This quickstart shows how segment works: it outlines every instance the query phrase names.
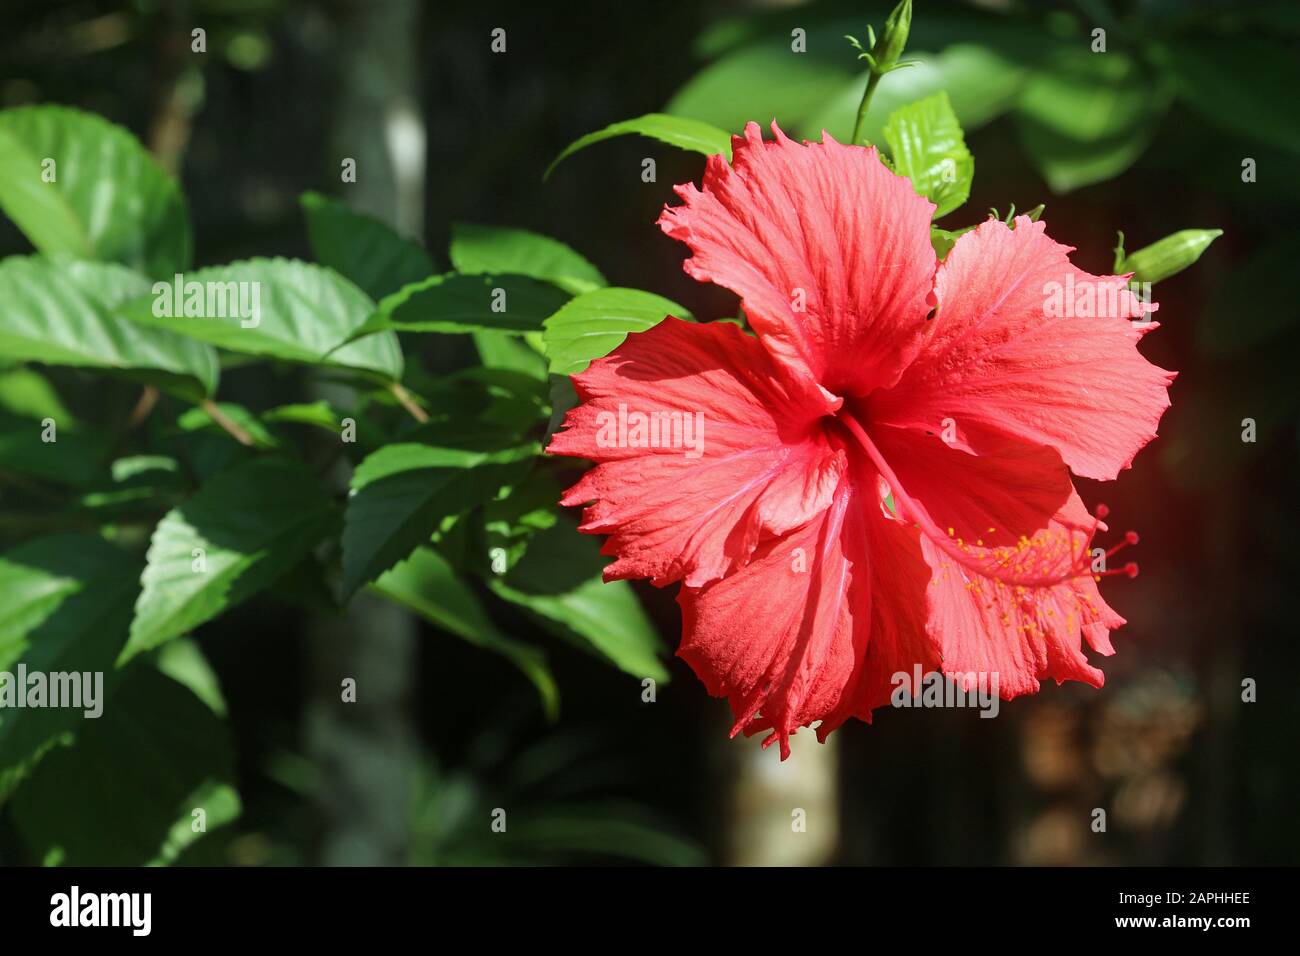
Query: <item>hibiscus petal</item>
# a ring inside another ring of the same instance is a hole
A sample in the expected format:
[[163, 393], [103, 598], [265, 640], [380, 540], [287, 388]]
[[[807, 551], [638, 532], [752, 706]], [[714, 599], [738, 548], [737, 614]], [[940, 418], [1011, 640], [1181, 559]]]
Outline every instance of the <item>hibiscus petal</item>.
[[966, 436], [983, 450], [978, 456], [947, 444], [940, 435], [887, 426], [877, 426], [872, 429], [873, 440], [909, 498], [925, 509], [938, 528], [948, 530], [953, 538], [983, 548], [1010, 545], [1047, 527], [1074, 492], [1068, 472], [1057, 452], [981, 426], [973, 426]]
[[[844, 451], [831, 448], [817, 422], [825, 407], [819, 395], [795, 380], [767, 354], [758, 341], [730, 323], [699, 325], [669, 318], [648, 331], [631, 335], [618, 349], [573, 378], [582, 404], [572, 410], [548, 449], [553, 454], [590, 458], [598, 463], [561, 500], [566, 506], [590, 502], [580, 530], [610, 535], [601, 552], [619, 558], [605, 569], [605, 579], [649, 577], [659, 587], [681, 578], [697, 587], [747, 563], [762, 534], [781, 534], [804, 523], [828, 507], [845, 462]], [[647, 447], [626, 427], [624, 440], [614, 440], [618, 421], [633, 425], [635, 414], [683, 413], [681, 442], [661, 436], [660, 447]]]
[[932, 568], [927, 594], [926, 627], [941, 649], [943, 673], [961, 681], [964, 674], [997, 675], [998, 692], [1006, 698], [1037, 691], [1042, 677], [1080, 680], [1100, 687], [1103, 676], [1083, 655], [1081, 640], [1102, 654], [1112, 653], [1108, 634], [1125, 622], [1106, 605], [1089, 573], [1093, 533], [1106, 527], [1089, 514], [1070, 483], [1068, 472], [1057, 453], [996, 432], [976, 429], [971, 436], [998, 454], [978, 457], [947, 445], [940, 438], [886, 426], [873, 427], [870, 437], [855, 421], [845, 424], [891, 487], [901, 518], [917, 524], [924, 561]]
[[763, 745], [779, 742], [783, 760], [789, 753], [789, 738], [799, 728], [820, 720], [820, 739], [852, 715], [870, 719], [870, 711], [889, 702], [892, 675], [919, 662], [928, 670], [938, 669], [938, 648], [926, 635], [923, 616], [929, 569], [921, 559], [917, 533], [885, 515], [878, 500], [865, 493], [875, 482], [843, 480], [831, 507], [805, 526], [761, 545], [748, 567], [701, 589], [683, 588], [679, 598], [683, 614], [683, 641], [678, 651], [714, 695], [729, 697], [736, 720], [733, 733], [771, 731]]
[[[1005, 583], [996, 576], [981, 574], [958, 562], [928, 537], [922, 542], [925, 559], [934, 570], [929, 597], [929, 628], [942, 647], [943, 672], [955, 678], [968, 673], [997, 674], [999, 695], [1005, 699], [1039, 691], [1040, 679], [1078, 680], [1099, 688], [1104, 682], [1104, 673], [1088, 662], [1080, 643], [1085, 639], [1092, 650], [1106, 655], [1113, 654], [1108, 632], [1126, 623], [1102, 598], [1092, 577], [1075, 577], [1049, 586], [1033, 587]], [[1075, 494], [1066, 510], [1082, 512], [1083, 506]], [[1059, 520], [1054, 523], [1054, 533], [1068, 534], [1067, 525]]]
[[928, 236], [932, 204], [914, 193], [909, 182], [885, 169], [875, 150], [841, 144], [824, 134], [822, 143], [796, 144], [772, 124], [777, 141], [764, 143], [758, 125], [750, 122], [743, 138], [735, 136], [733, 165], [716, 155], [708, 160], [701, 191], [689, 184], [676, 188], [685, 205], [665, 209], [659, 221], [666, 234], [687, 243], [694, 255], [683, 266], [696, 279], [717, 283], [739, 294], [750, 324], [773, 355], [837, 395], [861, 394], [894, 384], [920, 345], [936, 261]]
[[946, 424], [963, 432], [979, 424], [1055, 449], [1075, 473], [1099, 479], [1113, 479], [1156, 434], [1157, 423], [1169, 404], [1167, 389], [1175, 375], [1151, 364], [1138, 352], [1137, 341], [1156, 324], [1128, 321], [1151, 309], [1126, 290], [1125, 276], [1091, 276], [1068, 263], [1070, 249], [1047, 238], [1043, 225], [1018, 216], [1014, 230], [993, 219], [961, 236], [939, 269], [935, 281], [936, 312], [923, 347], [895, 387], [871, 397], [871, 420], [939, 432]]

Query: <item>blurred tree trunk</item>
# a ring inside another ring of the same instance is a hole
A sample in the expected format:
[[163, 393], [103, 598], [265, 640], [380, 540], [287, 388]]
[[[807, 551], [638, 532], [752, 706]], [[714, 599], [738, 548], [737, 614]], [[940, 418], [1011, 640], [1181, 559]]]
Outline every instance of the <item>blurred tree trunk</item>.
[[[399, 865], [407, 862], [417, 740], [410, 712], [417, 637], [416, 623], [406, 612], [362, 593], [339, 619], [317, 619], [310, 637], [315, 689], [307, 713], [308, 749], [322, 773], [318, 801], [325, 828], [319, 848], [320, 861], [327, 865]], [[346, 4], [336, 10], [341, 82], [336, 108], [333, 155], [325, 158], [331, 176], [340, 176], [344, 158], [356, 160], [356, 182], [341, 183], [336, 191], [348, 205], [376, 216], [417, 239], [421, 233], [425, 167], [424, 130], [416, 102], [415, 44], [419, 11], [416, 0], [378, 0]], [[356, 703], [342, 702], [342, 683], [349, 678], [356, 680]], [[328, 398], [329, 386], [321, 386], [320, 396]]]
[[724, 783], [725, 807], [719, 821], [723, 844], [718, 848], [721, 864], [736, 866], [821, 866], [833, 861], [838, 851], [840, 835], [839, 800], [839, 739], [832, 734], [824, 745], [817, 743], [813, 730], [805, 729], [791, 739], [791, 756], [780, 762], [776, 744], [764, 751], [760, 745], [761, 737], [715, 738], [713, 762]]

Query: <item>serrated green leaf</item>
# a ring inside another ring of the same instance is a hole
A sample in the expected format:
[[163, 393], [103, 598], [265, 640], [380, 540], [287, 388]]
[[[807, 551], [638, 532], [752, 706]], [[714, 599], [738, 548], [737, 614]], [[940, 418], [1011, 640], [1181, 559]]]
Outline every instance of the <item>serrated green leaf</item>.
[[1188, 229], [1174, 233], [1148, 246], [1127, 255], [1117, 270], [1118, 274], [1133, 273], [1133, 281], [1157, 283], [1178, 273], [1194, 264], [1214, 240], [1223, 234], [1221, 229]]
[[214, 393], [219, 373], [215, 352], [201, 344], [164, 330], [142, 328], [119, 317], [114, 310], [128, 300], [148, 293], [150, 283], [143, 276], [117, 264], [14, 256], [0, 261], [0, 357], [39, 363], [120, 370], [198, 400]]
[[629, 333], [648, 330], [670, 315], [689, 320], [691, 314], [673, 301], [641, 290], [615, 287], [596, 290], [576, 297], [545, 320], [543, 335], [550, 373], [569, 375], [585, 370], [591, 360], [607, 355], [621, 344]]
[[974, 173], [974, 160], [965, 143], [963, 133], [946, 92], [941, 92], [892, 112], [883, 130], [896, 173], [910, 179], [915, 190], [937, 205], [932, 217], [938, 219], [960, 207], [969, 196]]
[[[55, 864], [78, 866], [132, 866], [170, 863], [185, 846], [235, 819], [241, 811], [238, 796], [231, 783], [234, 779], [233, 749], [227, 725], [187, 688], [151, 667], [134, 667], [125, 676], [101, 718], [84, 722], [73, 745], [50, 753], [12, 799], [12, 813], [16, 828], [34, 857]], [[203, 810], [205, 830], [196, 832], [194, 810]]]
[[495, 594], [532, 612], [553, 632], [602, 657], [632, 676], [667, 682], [668, 674], [658, 658], [663, 643], [627, 581], [602, 582], [601, 570], [607, 562], [599, 553], [600, 542], [591, 536], [578, 533], [572, 521], [564, 519], [534, 535], [523, 557], [505, 576], [487, 575], [486, 580]]
[[421, 280], [435, 271], [432, 260], [422, 246], [407, 238], [379, 219], [352, 210], [339, 201], [314, 192], [306, 192], [299, 198], [307, 219], [308, 234], [313, 253], [318, 261], [349, 279], [376, 301], [410, 283]]
[[499, 488], [527, 469], [540, 448], [532, 444], [494, 452], [439, 447], [414, 443], [400, 443], [385, 446], [361, 461], [354, 473], [346, 509], [343, 536], [343, 592], [346, 597], [408, 556], [418, 546], [427, 542], [443, 521], [493, 497]]
[[498, 629], [467, 582], [459, 577], [445, 558], [432, 548], [419, 547], [408, 558], [383, 575], [371, 586], [373, 590], [413, 611], [440, 628], [475, 645], [502, 655], [516, 665], [536, 687], [549, 720], [558, 715], [559, 692], [540, 649], [508, 637]]
[[542, 178], [547, 179], [562, 161], [578, 151], [596, 143], [618, 136], [634, 134], [649, 137], [678, 148], [708, 155], [721, 154], [729, 160], [731, 156], [731, 136], [726, 131], [698, 120], [662, 113], [651, 113], [636, 118], [614, 123], [601, 130], [584, 135], [565, 148], [548, 167]]
[[541, 330], [543, 320], [567, 300], [568, 295], [553, 285], [524, 276], [506, 275], [467, 275], [448, 273], [411, 284], [380, 302], [356, 338], [380, 331], [467, 333], [482, 331], [518, 334]]
[[454, 223], [452, 227], [450, 254], [454, 269], [463, 274], [510, 274], [521, 275], [552, 283], [575, 295], [605, 286], [607, 281], [596, 267], [567, 245], [552, 238], [524, 230], [460, 223]]
[[[31, 673], [98, 672], [104, 675], [101, 690], [106, 695], [115, 679], [113, 663], [125, 639], [133, 602], [138, 589], [139, 561], [128, 553], [92, 535], [60, 534], [31, 540], [0, 556], [0, 594], [5, 595], [0, 611], [0, 670], [15, 676], [20, 663]], [[49, 707], [17, 709], [8, 699], [0, 709], [0, 803], [50, 749], [87, 723], [83, 709]], [[26, 692], [26, 687], [0, 688], [0, 701], [8, 691]]]
[[160, 169], [140, 143], [124, 129], [93, 114], [58, 106], [30, 106], [0, 111], [0, 206], [41, 252], [120, 263], [154, 277], [167, 277], [189, 266], [192, 242], [184, 200], [178, 185]]
[[190, 500], [166, 514], [153, 533], [128, 642], [120, 658], [122, 662], [184, 634], [267, 587], [304, 557], [337, 523], [336, 507], [311, 471], [296, 461], [272, 457], [249, 459], [221, 473], [202, 486]]
[[[350, 281], [330, 269], [297, 260], [257, 258], [183, 274], [178, 307], [174, 281], [169, 292], [159, 286], [154, 293], [121, 306], [120, 314], [139, 325], [166, 329], [235, 352], [311, 364], [323, 364], [368, 372], [396, 382], [403, 370], [402, 354], [395, 334], [382, 332], [345, 345], [375, 309], [373, 301]], [[186, 306], [191, 290], [203, 290], [202, 304], [195, 295], [192, 310]]]

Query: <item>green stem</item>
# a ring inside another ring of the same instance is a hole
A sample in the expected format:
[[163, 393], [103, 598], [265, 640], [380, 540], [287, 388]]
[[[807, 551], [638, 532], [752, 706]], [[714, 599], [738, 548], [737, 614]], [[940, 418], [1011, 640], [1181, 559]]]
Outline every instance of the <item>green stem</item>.
[[862, 131], [871, 100], [881, 76], [882, 75], [872, 70], [869, 76], [862, 100], [858, 109], [851, 142], [854, 145], [865, 145], [862, 141]]

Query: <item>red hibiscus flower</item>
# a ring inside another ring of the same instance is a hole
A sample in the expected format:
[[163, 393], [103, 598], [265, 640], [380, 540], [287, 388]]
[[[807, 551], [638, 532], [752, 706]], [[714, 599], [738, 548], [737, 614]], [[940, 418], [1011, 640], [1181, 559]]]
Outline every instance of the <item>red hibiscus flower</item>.
[[700, 188], [677, 187], [685, 205], [665, 209], [659, 225], [693, 250], [685, 271], [738, 293], [754, 336], [729, 323], [693, 324], [669, 317], [573, 378], [581, 401], [548, 450], [597, 462], [561, 501], [587, 505], [581, 530], [608, 535], [606, 580], [644, 577], [661, 586], [680, 580], [684, 634], [679, 651], [712, 693], [730, 698], [737, 732], [766, 732], [787, 757], [791, 733], [816, 721], [819, 740], [853, 716], [870, 722], [872, 710], [889, 702], [896, 673], [941, 672], [960, 682], [995, 673], [1002, 698], [1036, 692], [1042, 678], [1104, 682], [1081, 648], [1112, 654], [1109, 632], [1124, 623], [1099, 595], [1092, 537], [1106, 526], [1084, 508], [1069, 474], [1112, 480], [1155, 435], [1173, 375], [1144, 360], [1136, 342], [1156, 325], [1121, 276], [1093, 276], [1076, 269], [1038, 221], [988, 221], [961, 236], [941, 264], [929, 243], [932, 205], [884, 166], [874, 150], [834, 142], [794, 143], [773, 124], [773, 143], [752, 123], [734, 142], [734, 162], [711, 156]]

